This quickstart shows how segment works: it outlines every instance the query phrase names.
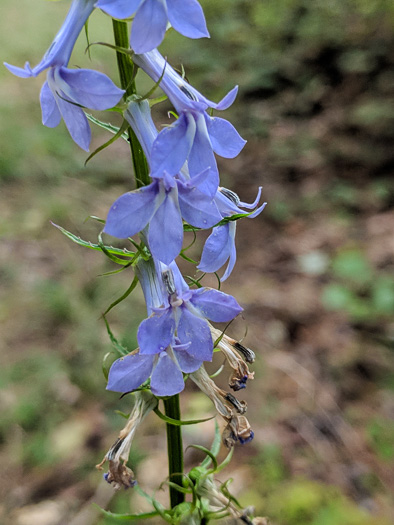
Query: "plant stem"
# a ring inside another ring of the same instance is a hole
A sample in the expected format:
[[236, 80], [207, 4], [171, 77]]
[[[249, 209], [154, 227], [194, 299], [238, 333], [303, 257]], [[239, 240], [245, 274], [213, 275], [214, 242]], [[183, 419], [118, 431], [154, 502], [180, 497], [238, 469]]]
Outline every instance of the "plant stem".
[[[169, 468], [169, 473], [170, 481], [182, 487], [183, 460], [183, 451], [181, 427], [166, 423], [167, 435], [167, 441]], [[180, 411], [179, 396], [178, 394], [164, 400], [165, 415], [174, 419], [180, 420]], [[170, 487], [170, 498], [171, 508], [184, 501], [184, 494], [178, 491], [174, 487]]]
[[[148, 165], [143, 151], [141, 145], [130, 126], [128, 129], [129, 140], [135, 177], [137, 187], [139, 187], [150, 184]], [[116, 52], [121, 86], [126, 92], [125, 95], [126, 98], [136, 93], [136, 89], [134, 77], [134, 71], [135, 67], [130, 57], [124, 53]], [[126, 23], [112, 19], [115, 45], [129, 50], [129, 31]]]

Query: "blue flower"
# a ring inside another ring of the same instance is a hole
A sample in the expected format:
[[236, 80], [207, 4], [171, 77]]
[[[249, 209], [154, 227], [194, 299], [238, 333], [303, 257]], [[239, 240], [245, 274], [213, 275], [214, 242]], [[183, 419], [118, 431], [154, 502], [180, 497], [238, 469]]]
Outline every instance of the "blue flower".
[[136, 53], [143, 53], [151, 50], [159, 46], [163, 40], [168, 21], [176, 31], [187, 37], [194, 39], [209, 36], [202, 8], [196, 0], [98, 0], [94, 6], [100, 8], [114, 18], [122, 19], [129, 18], [136, 13], [132, 23], [131, 38], [131, 46]]
[[[151, 315], [140, 324], [137, 336], [140, 352], [130, 354], [114, 362], [110, 370], [107, 389], [119, 392], [128, 392], [136, 389], [150, 377], [152, 393], [161, 396], [173, 395], [184, 389], [183, 373], [190, 373], [199, 369], [204, 361], [212, 359], [213, 341], [210, 327], [206, 319], [216, 322], [228, 322], [243, 310], [234, 298], [221, 292], [207, 288], [201, 288], [197, 290], [190, 290], [176, 266], [174, 262], [168, 267], [162, 265], [167, 290], [162, 295], [163, 304], [158, 308], [150, 303], [147, 311], [152, 311]], [[150, 286], [157, 290], [160, 285], [151, 282]], [[146, 279], [146, 273], [140, 274], [140, 278]], [[147, 282], [143, 286], [144, 293], [147, 288]]]
[[180, 171], [186, 160], [188, 161], [188, 168], [191, 176], [197, 175], [206, 169], [210, 168], [210, 176], [205, 183], [203, 191], [214, 197], [218, 186], [219, 178], [214, 152], [225, 158], [233, 158], [239, 153], [246, 143], [240, 136], [231, 123], [221, 118], [209, 116], [205, 111], [209, 108], [223, 110], [231, 106], [236, 96], [238, 88], [234, 88], [217, 104], [206, 98], [189, 84], [169, 65], [156, 49], [148, 53], [133, 56], [134, 62], [146, 72], [156, 83], [161, 77], [160, 86], [166, 94], [175, 108], [179, 116], [175, 123], [161, 131], [154, 142], [151, 154], [151, 168], [153, 173], [161, 173], [166, 170], [170, 175], [174, 175]]
[[[174, 177], [165, 172], [153, 176], [153, 182], [149, 185], [123, 195], [116, 200], [109, 212], [104, 231], [109, 234], [119, 238], [127, 238], [143, 230], [149, 222], [148, 245], [154, 257], [167, 264], [174, 260], [181, 250], [183, 239], [183, 219], [193, 226], [200, 228], [210, 228], [219, 222], [222, 217], [213, 198], [201, 191], [200, 187], [204, 185], [209, 174], [208, 170], [191, 179], [186, 169]], [[148, 100], [137, 102], [131, 102], [125, 114], [125, 118], [129, 121], [143, 149], [149, 164], [151, 163], [151, 152], [154, 141], [158, 133], [152, 120]]]
[[188, 180], [173, 177], [164, 172], [162, 177], [158, 177], [149, 185], [124, 194], [116, 200], [109, 210], [105, 226], [104, 232], [119, 238], [127, 238], [139, 233], [149, 222], [148, 239], [149, 249], [154, 257], [167, 264], [174, 260], [181, 250], [183, 241], [183, 225], [182, 218], [193, 226], [200, 228], [209, 228], [221, 221], [221, 216], [213, 199], [198, 189], [198, 183], [207, 173]]
[[[225, 224], [215, 227], [205, 243], [202, 254], [200, 263], [197, 268], [202, 271], [209, 273], [216, 272], [228, 259], [228, 264], [224, 274], [221, 279], [222, 282], [227, 279], [233, 270], [236, 260], [235, 233], [236, 235], [236, 221], [230, 221]], [[235, 214], [241, 214], [246, 212], [241, 208], [251, 209], [256, 208], [261, 196], [261, 187], [254, 202], [250, 204], [240, 201], [237, 195], [233, 192], [222, 187], [216, 194], [215, 201], [223, 217], [230, 217]], [[267, 204], [265, 202], [246, 217], [253, 218], [260, 214]]]
[[34, 77], [48, 68], [47, 79], [41, 90], [40, 99], [42, 114], [42, 123], [48, 127], [57, 127], [62, 117], [73, 139], [83, 150], [88, 151], [91, 138], [91, 133], [88, 121], [81, 106], [96, 110], [102, 110], [110, 108], [117, 104], [124, 92], [116, 86], [106, 75], [92, 70], [82, 69], [71, 70], [67, 68], [74, 45], [83, 26], [94, 8], [94, 0], [74, 0], [63, 24], [50, 47], [39, 64], [32, 69], [27, 61], [23, 68], [5, 64], [8, 69], [15, 75], [23, 78]]

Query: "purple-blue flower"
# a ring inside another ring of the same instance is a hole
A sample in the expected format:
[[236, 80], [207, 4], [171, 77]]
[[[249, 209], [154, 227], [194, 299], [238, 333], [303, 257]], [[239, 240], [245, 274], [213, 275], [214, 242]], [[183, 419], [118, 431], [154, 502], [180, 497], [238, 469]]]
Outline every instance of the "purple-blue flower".
[[27, 61], [23, 69], [4, 63], [11, 73], [23, 78], [34, 77], [48, 68], [47, 79], [41, 90], [40, 99], [42, 114], [42, 123], [48, 127], [57, 127], [62, 117], [73, 139], [83, 150], [88, 151], [91, 138], [91, 133], [88, 121], [81, 106], [96, 110], [102, 110], [110, 108], [117, 104], [125, 91], [119, 89], [105, 74], [87, 69], [79, 69], [71, 70], [67, 68], [74, 45], [86, 21], [94, 8], [94, 0], [73, 0], [65, 21], [50, 47], [39, 64], [32, 69]]
[[[160, 396], [173, 395], [184, 389], [183, 373], [190, 373], [199, 369], [203, 361], [212, 359], [213, 347], [213, 340], [207, 319], [216, 322], [228, 322], [243, 310], [234, 298], [219, 291], [207, 288], [190, 290], [176, 266], [173, 262], [169, 267], [161, 264], [163, 280], [166, 284], [166, 291], [162, 293], [163, 304], [159, 307], [149, 304], [147, 309], [153, 313], [140, 324], [137, 336], [140, 352], [131, 354], [115, 361], [110, 370], [107, 389], [119, 392], [128, 392], [137, 388], [150, 377], [152, 393]], [[155, 296], [157, 302], [157, 291], [161, 284], [149, 283], [155, 290]], [[146, 273], [139, 273], [139, 277], [146, 280]], [[142, 287], [145, 293], [149, 286], [145, 282]], [[152, 297], [151, 291], [147, 297]]]
[[159, 46], [163, 40], [168, 21], [176, 31], [187, 37], [194, 39], [209, 36], [203, 11], [197, 0], [98, 0], [94, 5], [115, 18], [122, 19], [129, 18], [136, 13], [132, 23], [131, 38], [131, 47], [137, 53], [143, 53], [151, 50]]
[[[181, 251], [183, 239], [183, 219], [193, 226], [199, 228], [210, 228], [219, 222], [222, 217], [213, 198], [200, 190], [209, 175], [209, 169], [195, 177], [190, 178], [186, 170], [182, 172], [174, 177], [165, 172], [155, 175], [151, 184], [131, 192], [126, 193], [117, 199], [109, 211], [104, 231], [109, 234], [119, 238], [127, 238], [143, 230], [149, 222], [148, 245], [154, 257], [168, 265]], [[125, 116], [131, 125], [143, 149], [149, 164], [151, 163], [151, 154], [152, 146], [157, 135], [157, 131], [151, 117], [149, 104], [146, 100], [139, 102], [131, 102]]]
[[[104, 232], [119, 238], [127, 238], [139, 233], [149, 222], [148, 239], [149, 249], [154, 257], [167, 264], [174, 260], [181, 250], [183, 241], [183, 225], [182, 218], [193, 226], [200, 228], [209, 228], [221, 221], [221, 216], [213, 199], [200, 191], [193, 179], [186, 181], [171, 176], [164, 172], [162, 177], [158, 177], [149, 185], [124, 194], [116, 200], [109, 210], [105, 226]], [[201, 176], [194, 178], [200, 180]]]
[[[204, 272], [210, 273], [215, 272], [229, 260], [226, 270], [221, 279], [222, 282], [227, 279], [233, 270], [236, 260], [235, 233], [236, 235], [236, 221], [230, 221], [225, 224], [215, 227], [205, 243], [202, 254], [200, 263], [197, 268]], [[222, 187], [216, 194], [215, 201], [223, 218], [231, 216], [235, 214], [242, 214], [246, 212], [241, 208], [250, 209], [257, 208], [246, 217], [253, 218], [260, 214], [267, 204], [265, 203], [256, 208], [261, 196], [261, 187], [254, 202], [250, 204], [240, 201], [237, 195], [233, 192]]]
[[218, 186], [219, 178], [214, 152], [225, 158], [234, 158], [241, 150], [245, 143], [230, 122], [218, 117], [211, 117], [205, 112], [209, 108], [223, 110], [231, 106], [236, 96], [238, 88], [234, 88], [217, 104], [207, 99], [189, 84], [171, 67], [156, 49], [148, 53], [133, 56], [134, 62], [140, 67], [157, 83], [161, 77], [160, 86], [174, 106], [179, 116], [175, 123], [161, 131], [154, 142], [151, 153], [151, 168], [153, 174], [167, 171], [170, 175], [174, 175], [180, 171], [186, 160], [188, 161], [188, 169], [192, 177], [209, 168], [211, 173], [202, 190], [214, 197]]

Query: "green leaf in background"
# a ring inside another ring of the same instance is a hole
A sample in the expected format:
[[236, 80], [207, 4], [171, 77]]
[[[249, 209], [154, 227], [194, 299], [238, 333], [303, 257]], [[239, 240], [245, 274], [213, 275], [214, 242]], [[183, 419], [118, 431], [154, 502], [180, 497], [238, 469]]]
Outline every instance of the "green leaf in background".
[[394, 422], [392, 421], [381, 418], [377, 418], [372, 422], [370, 424], [367, 430], [371, 446], [382, 460], [390, 462], [394, 460]]
[[392, 315], [394, 312], [394, 278], [390, 276], [380, 276], [373, 282], [372, 289], [372, 304], [373, 308], [376, 313]]
[[359, 284], [363, 284], [369, 282], [372, 278], [373, 275], [372, 270], [367, 260], [362, 252], [356, 249], [350, 249], [341, 252], [336, 256], [333, 262], [333, 272], [336, 276], [353, 282]]

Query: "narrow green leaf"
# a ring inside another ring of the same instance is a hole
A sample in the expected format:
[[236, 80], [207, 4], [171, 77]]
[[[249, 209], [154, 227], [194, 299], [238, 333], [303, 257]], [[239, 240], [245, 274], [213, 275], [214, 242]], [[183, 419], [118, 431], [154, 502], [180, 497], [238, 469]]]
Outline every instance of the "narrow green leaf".
[[115, 410], [115, 413], [126, 419], [128, 419], [130, 415], [131, 414], [127, 414], [119, 410]]
[[[210, 451], [213, 455], [215, 457], [217, 456], [220, 450], [221, 442], [221, 438], [219, 425], [216, 419], [215, 421], [215, 434]], [[206, 457], [201, 464], [201, 467], [207, 468], [210, 463], [211, 462], [210, 457]]]
[[193, 264], [198, 264], [198, 262], [190, 258], [183, 253], [183, 251], [181, 251], [179, 255], [184, 259], [189, 262]]
[[201, 230], [199, 229], [201, 228], [194, 227], [188, 224], [189, 223], [184, 223], [183, 226], [184, 231], [188, 232], [192, 231], [193, 232]]
[[[213, 471], [215, 471], [218, 465], [217, 460], [214, 454], [208, 449], [200, 445], [191, 445], [188, 447], [194, 448], [203, 452], [210, 458], [213, 464]], [[206, 460], [204, 460], [201, 464], [202, 467], [203, 465]], [[209, 459], [207, 458], [205, 459], [208, 459], [208, 465], [209, 463]]]
[[209, 376], [212, 379], [218, 376], [223, 371], [224, 367], [224, 365], [223, 365], [219, 367], [217, 371]]
[[104, 376], [107, 382], [109, 373], [109, 368], [106, 366], [106, 362], [108, 358], [111, 354], [111, 352], [109, 352], [104, 355], [102, 363], [102, 369]]
[[217, 272], [214, 272], [214, 274], [216, 277], [218, 281], [218, 290], [222, 289], [221, 288], [221, 281], [219, 276]]
[[109, 312], [109, 311], [129, 296], [136, 287], [139, 281], [138, 277], [136, 276], [135, 276], [131, 284], [127, 290], [116, 300], [108, 307], [102, 315], [105, 317]]
[[162, 518], [166, 521], [171, 523], [171, 518], [170, 514], [166, 511], [162, 504], [161, 504], [156, 500], [150, 496], [144, 491], [141, 489], [140, 485], [137, 484], [134, 488], [133, 490], [137, 492], [142, 496], [148, 501], [151, 503], [151, 504]]
[[[85, 112], [86, 117], [92, 122], [102, 128], [114, 134], [116, 134], [119, 132], [120, 128], [109, 123], [105, 123], [96, 118], [92, 115], [88, 113]], [[128, 141], [128, 136], [126, 133], [122, 133], [122, 138], [127, 141]]]
[[90, 47], [89, 49], [90, 44], [89, 39], [89, 29], [88, 31], [89, 18], [85, 23], [84, 25], [85, 35], [87, 43], [88, 49], [88, 56], [91, 61]]
[[152, 87], [150, 91], [145, 94], [141, 99], [149, 99], [150, 96], [153, 95], [153, 94], [159, 86], [164, 76], [167, 64], [167, 62], [165, 62], [163, 70], [160, 77], [153, 87]]
[[190, 425], [197, 424], [211, 420], [214, 416], [205, 419], [189, 420], [186, 421], [182, 420], [177, 420], [169, 417], [164, 414], [157, 408], [153, 410], [158, 416], [161, 419], [167, 423], [175, 426]]
[[234, 221], [247, 217], [252, 213], [254, 212], [250, 212], [248, 213], [236, 214], [223, 218], [220, 222], [215, 225], [215, 227], [218, 226], [224, 225], [230, 222]]
[[220, 489], [223, 494], [228, 498], [228, 500], [232, 502], [240, 508], [242, 508], [240, 504], [236, 498], [229, 492], [228, 487], [228, 486], [233, 480], [232, 478], [228, 478], [221, 486]]
[[133, 261], [129, 261], [129, 263], [125, 265], [118, 269], [111, 271], [105, 272], [101, 274], [98, 274], [99, 277], [108, 276], [120, 273], [121, 272], [128, 268], [131, 264], [132, 266]]
[[215, 468], [215, 473], [217, 473], [224, 469], [230, 462], [234, 451], [234, 448], [232, 448], [226, 457], [220, 465]]
[[112, 519], [116, 521], [134, 521], [143, 519], [147, 519], [161, 515], [160, 514], [160, 512], [156, 510], [156, 511], [149, 512], [138, 514], [116, 514], [109, 511], [107, 511], [99, 507], [102, 513], [107, 517]]
[[106, 221], [103, 219], [99, 217], [92, 215], [91, 215], [87, 217], [84, 222], [86, 222], [90, 219], [95, 220], [95, 221], [100, 223], [101, 224], [105, 224]]
[[153, 106], [162, 102], [168, 99], [167, 95], [165, 95], [151, 99], [148, 100], [150, 107], [154, 107]]
[[199, 283], [199, 279], [197, 280], [193, 278], [190, 276], [186, 276], [187, 279], [189, 279], [190, 283], [195, 285], [199, 288], [202, 288], [202, 286], [200, 282]]
[[128, 263], [130, 262], [120, 258], [115, 255], [110, 251], [107, 248], [104, 244], [102, 240], [102, 232], [100, 232], [98, 236], [98, 244], [103, 253], [112, 261], [116, 263], [124, 266], [130, 264]]
[[123, 119], [123, 122], [120, 128], [116, 134], [110, 139], [99, 147], [89, 155], [84, 164], [86, 166], [87, 164], [95, 155], [103, 150], [109, 146], [122, 136], [124, 132], [128, 129], [129, 125], [127, 121]]
[[130, 353], [127, 348], [120, 344], [114, 335], [111, 330], [108, 322], [104, 315], [103, 318], [106, 325], [107, 332], [109, 336], [111, 342], [113, 346], [118, 352], [121, 356], [124, 356]]
[[[101, 245], [84, 240], [60, 226], [52, 222], [50, 223], [63, 233], [67, 237], [75, 243], [81, 246], [98, 251], [102, 251]], [[134, 258], [136, 253], [125, 249], [116, 248], [108, 245], [104, 247], [110, 254], [121, 255], [129, 258], [133, 257]]]
[[107, 47], [116, 51], [119, 53], [129, 56], [130, 56], [134, 55], [134, 51], [118, 46], [104, 42], [94, 42], [89, 45], [89, 47], [96, 45], [100, 45], [106, 47]]
[[187, 488], [181, 487], [177, 484], [170, 481], [166, 481], [165, 483], [170, 487], [172, 487], [178, 491], [184, 494], [191, 494], [192, 492], [192, 490]]

